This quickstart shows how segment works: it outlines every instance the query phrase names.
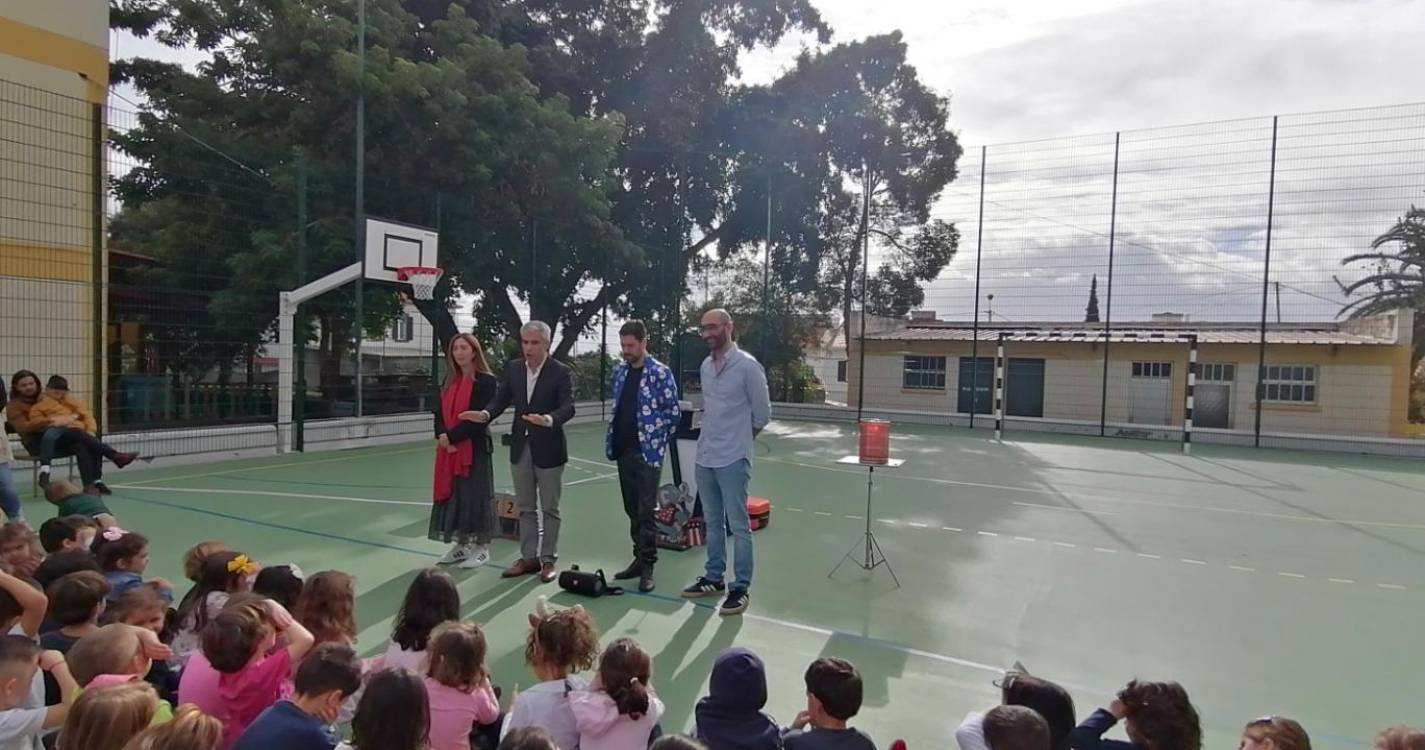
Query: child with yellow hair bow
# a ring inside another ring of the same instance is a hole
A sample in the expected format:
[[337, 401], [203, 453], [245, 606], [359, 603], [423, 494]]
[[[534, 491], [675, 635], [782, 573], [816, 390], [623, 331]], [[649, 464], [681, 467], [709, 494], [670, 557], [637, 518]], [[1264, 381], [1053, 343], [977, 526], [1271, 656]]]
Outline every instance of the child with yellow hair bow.
[[175, 616], [176, 634], [172, 643], [176, 665], [185, 665], [189, 657], [201, 647], [200, 634], [204, 626], [223, 609], [231, 594], [250, 591], [261, 567], [246, 554], [232, 550], [223, 550], [207, 555], [201, 562], [196, 584], [183, 598]]

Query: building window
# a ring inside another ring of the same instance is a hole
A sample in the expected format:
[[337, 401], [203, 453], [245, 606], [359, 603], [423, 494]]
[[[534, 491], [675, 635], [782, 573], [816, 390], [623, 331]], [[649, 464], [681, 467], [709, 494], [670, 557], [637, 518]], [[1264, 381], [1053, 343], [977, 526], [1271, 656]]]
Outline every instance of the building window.
[[414, 322], [412, 316], [407, 314], [403, 314], [394, 321], [391, 335], [394, 342], [404, 343], [412, 341], [414, 337]]
[[1199, 380], [1207, 382], [1228, 383], [1235, 382], [1235, 365], [1223, 363], [1205, 363], [1199, 365]]
[[1317, 376], [1317, 367], [1313, 365], [1271, 365], [1266, 368], [1266, 375], [1263, 381], [1264, 394], [1263, 400], [1267, 402], [1302, 404], [1311, 404], [1316, 402]]
[[846, 383], [848, 380], [848, 360], [837, 361], [837, 371], [836, 382], [841, 383]]
[[1172, 362], [1132, 362], [1132, 376], [1136, 378], [1171, 378]]
[[912, 356], [908, 355], [904, 357], [903, 388], [914, 390], [944, 390], [946, 386], [946, 374], [947, 358], [943, 356]]

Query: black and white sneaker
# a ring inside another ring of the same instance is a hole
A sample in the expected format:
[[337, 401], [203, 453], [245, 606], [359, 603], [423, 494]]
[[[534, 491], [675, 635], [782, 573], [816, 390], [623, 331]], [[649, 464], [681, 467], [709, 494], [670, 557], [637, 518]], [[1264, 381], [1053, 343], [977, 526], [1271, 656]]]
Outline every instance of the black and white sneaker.
[[704, 577], [699, 577], [694, 583], [682, 591], [682, 598], [694, 599], [721, 596], [726, 591], [726, 587], [724, 583], [711, 581]]
[[750, 593], [745, 589], [731, 589], [719, 610], [719, 614], [725, 616], [740, 615], [747, 609], [750, 599]]
[[437, 561], [437, 565], [451, 565], [463, 563], [471, 556], [474, 549], [474, 545], [457, 543], [440, 559]]

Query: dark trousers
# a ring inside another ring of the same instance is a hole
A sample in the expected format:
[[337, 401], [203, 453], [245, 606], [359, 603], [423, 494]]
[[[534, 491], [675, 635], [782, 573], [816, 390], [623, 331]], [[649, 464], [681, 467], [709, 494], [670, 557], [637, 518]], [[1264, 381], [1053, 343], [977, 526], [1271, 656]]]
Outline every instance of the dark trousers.
[[38, 456], [42, 465], [49, 466], [54, 458], [73, 455], [80, 472], [83, 482], [86, 486], [102, 479], [102, 458], [113, 460], [117, 455], [117, 451], [84, 430], [72, 428], [47, 428], [43, 434], [38, 446]]
[[648, 465], [637, 450], [625, 454], [619, 458], [617, 463], [619, 480], [625, 511], [630, 521], [630, 535], [633, 546], [635, 560], [649, 566], [657, 562], [657, 528], [655, 516], [658, 487], [661, 476], [661, 467]]

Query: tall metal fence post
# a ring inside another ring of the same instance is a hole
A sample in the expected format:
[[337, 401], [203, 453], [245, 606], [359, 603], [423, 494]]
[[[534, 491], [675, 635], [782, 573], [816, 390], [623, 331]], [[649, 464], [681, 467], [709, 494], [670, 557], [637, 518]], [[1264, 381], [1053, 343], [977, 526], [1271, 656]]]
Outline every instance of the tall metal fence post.
[[857, 422], [861, 420], [864, 411], [865, 385], [867, 377], [865, 368], [866, 364], [865, 336], [868, 295], [869, 237], [870, 179], [869, 168], [863, 161], [863, 200], [861, 221], [862, 263], [862, 295], [860, 315], [860, 329], [858, 333], [858, 346], [859, 352], [858, 375]]
[[91, 173], [91, 286], [92, 322], [91, 403], [95, 404], [94, 414], [99, 434], [103, 434], [107, 409], [107, 386], [104, 375], [104, 357], [106, 338], [105, 282], [104, 275], [104, 195], [105, 137], [103, 104], [90, 104], [91, 120], [91, 140], [92, 148], [90, 169]]
[[[429, 401], [428, 407], [431, 412], [435, 430], [439, 430], [443, 426], [440, 422], [439, 407], [441, 400], [440, 363], [442, 343], [434, 327], [432, 327], [432, 340], [429, 383], [427, 389]], [[435, 213], [433, 225], [437, 234], [437, 243], [443, 229], [443, 193], [438, 191], [435, 196], [435, 202], [434, 209]]]
[[1265, 388], [1266, 364], [1265, 366], [1268, 298], [1270, 287], [1270, 267], [1272, 234], [1274, 219], [1274, 201], [1278, 132], [1278, 116], [1274, 116], [1272, 122], [1272, 133], [1269, 187], [1265, 241], [1261, 309], [1259, 328], [1259, 359], [1256, 386], [1256, 407], [1254, 433], [1254, 447], [1261, 447], [1262, 416]]
[[[292, 394], [292, 419], [293, 451], [304, 452], [304, 437], [305, 400], [307, 391], [306, 372], [306, 347], [304, 318], [299, 305], [295, 314], [292, 341], [282, 343], [292, 348], [292, 356], [295, 367], [294, 390]], [[296, 190], [297, 194], [296, 271], [297, 287], [306, 282], [306, 240], [307, 222], [307, 176], [305, 156], [299, 153], [297, 160], [297, 175]]]
[[1100, 437], [1106, 436], [1107, 393], [1110, 362], [1109, 353], [1111, 342], [1112, 320], [1113, 282], [1116, 237], [1116, 218], [1121, 132], [1115, 134], [1113, 177], [1112, 183], [1108, 265], [1103, 343], [1104, 347], [1101, 389], [1100, 420]]
[[[969, 428], [973, 430], [978, 401], [978, 377], [979, 307], [980, 303], [982, 250], [985, 192], [987, 151], [987, 146], [982, 146], [976, 245], [975, 286], [973, 308], [971, 356], [971, 379]], [[957, 372], [957, 391], [960, 386]]]

